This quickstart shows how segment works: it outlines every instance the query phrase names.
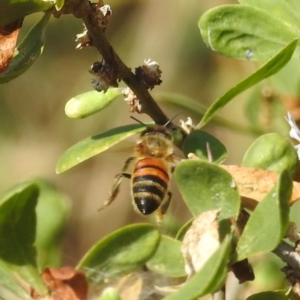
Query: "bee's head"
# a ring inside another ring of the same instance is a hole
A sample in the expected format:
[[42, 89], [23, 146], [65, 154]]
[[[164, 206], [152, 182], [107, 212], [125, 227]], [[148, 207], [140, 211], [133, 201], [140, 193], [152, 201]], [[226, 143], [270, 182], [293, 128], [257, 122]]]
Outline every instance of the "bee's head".
[[145, 130], [143, 131], [142, 132], [140, 136], [141, 138], [146, 137], [159, 137], [172, 141], [173, 139], [171, 131], [164, 125], [153, 125], [151, 126], [147, 126]]
[[171, 131], [168, 126], [174, 118], [170, 120], [164, 125], [147, 125], [143, 123], [134, 117], [130, 117], [146, 127], [146, 128], [140, 135], [140, 140], [138, 141], [136, 150], [140, 153], [154, 157], [167, 157], [173, 154], [174, 149], [173, 140], [173, 136]]
[[171, 155], [173, 152], [173, 140], [172, 135], [169, 129], [164, 126], [157, 125], [147, 127], [141, 134], [139, 142], [138, 143], [139, 147], [145, 155], [149, 155], [153, 157], [165, 157]]

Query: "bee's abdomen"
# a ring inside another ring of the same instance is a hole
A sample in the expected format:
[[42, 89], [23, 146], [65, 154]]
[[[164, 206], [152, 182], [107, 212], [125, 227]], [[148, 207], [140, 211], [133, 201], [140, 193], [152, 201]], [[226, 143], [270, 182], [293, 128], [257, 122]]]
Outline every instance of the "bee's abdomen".
[[168, 169], [166, 165], [160, 160], [149, 158], [145, 158], [138, 161], [135, 166], [132, 178], [132, 189], [134, 202], [137, 208], [143, 215], [150, 214], [156, 210], [161, 204], [166, 194], [168, 187], [169, 180]]

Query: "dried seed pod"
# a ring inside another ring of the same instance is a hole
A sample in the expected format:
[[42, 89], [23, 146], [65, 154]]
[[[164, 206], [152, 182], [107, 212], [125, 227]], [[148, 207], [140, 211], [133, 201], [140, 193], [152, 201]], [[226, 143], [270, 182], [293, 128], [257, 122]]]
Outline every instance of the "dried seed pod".
[[90, 73], [96, 77], [92, 80], [93, 87], [98, 91], [102, 91], [106, 92], [109, 87], [118, 87], [117, 77], [114, 71], [109, 64], [108, 64], [103, 61], [101, 62], [96, 62], [91, 66]]
[[162, 73], [157, 62], [149, 60], [145, 60], [143, 65], [135, 69], [135, 74], [144, 85], [147, 89], [153, 89], [155, 85], [159, 85], [163, 82], [160, 78]]
[[139, 100], [131, 89], [127, 87], [122, 92], [125, 97], [124, 100], [125, 101], [129, 104], [131, 108], [131, 112], [136, 112], [140, 114], [142, 113], [142, 107], [139, 101]]

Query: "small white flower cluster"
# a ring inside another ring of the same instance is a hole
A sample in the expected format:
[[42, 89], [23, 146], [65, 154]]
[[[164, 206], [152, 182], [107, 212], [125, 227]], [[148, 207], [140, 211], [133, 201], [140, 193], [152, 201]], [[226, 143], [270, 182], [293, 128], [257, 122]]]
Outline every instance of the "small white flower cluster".
[[[286, 120], [289, 124], [291, 128], [289, 135], [294, 139], [300, 142], [300, 131], [295, 121], [290, 112], [287, 112], [287, 117], [285, 117]], [[300, 161], [300, 144], [299, 144], [295, 146], [294, 146], [297, 151], [298, 157]]]
[[91, 40], [88, 34], [88, 32], [85, 26], [84, 25], [84, 29], [82, 33], [76, 35], [76, 39], [75, 42], [78, 43], [76, 47], [76, 49], [82, 49], [82, 48], [90, 45], [91, 44]]
[[128, 103], [129, 104], [131, 108], [131, 112], [136, 112], [140, 114], [142, 113], [142, 107], [139, 101], [139, 100], [133, 92], [129, 87], [126, 87], [126, 88], [122, 90], [123, 95], [125, 96], [124, 101]]
[[188, 134], [190, 134], [194, 129], [194, 127], [192, 119], [189, 117], [188, 117], [186, 122], [182, 120], [180, 120], [180, 125], [183, 130]]
[[161, 73], [161, 71], [159, 69], [159, 64], [157, 62], [153, 61], [149, 58], [148, 60], [144, 60], [144, 65], [148, 67], [149, 69], [150, 70], [155, 73]]

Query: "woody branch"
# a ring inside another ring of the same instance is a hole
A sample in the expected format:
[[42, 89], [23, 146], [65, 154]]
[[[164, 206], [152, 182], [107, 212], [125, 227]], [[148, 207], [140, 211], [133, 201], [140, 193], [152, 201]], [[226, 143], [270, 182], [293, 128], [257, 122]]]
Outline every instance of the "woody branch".
[[93, 46], [98, 50], [107, 66], [109, 67], [112, 78], [112, 82], [117, 85], [117, 82], [122, 80], [128, 86], [138, 99], [141, 106], [141, 112], [147, 114], [153, 119], [155, 123], [162, 125], [167, 123], [168, 119], [150, 94], [147, 87], [140, 79], [137, 75], [132, 72], [130, 68], [126, 66], [114, 49], [106, 37], [105, 32], [105, 28], [103, 25], [103, 18], [101, 21], [101, 7], [104, 6], [103, 1], [99, 0], [98, 4], [92, 3], [86, 0], [82, 1], [74, 0], [66, 0], [65, 6], [63, 11], [55, 12], [54, 14], [57, 18], [62, 14], [72, 13], [74, 16], [82, 19], [87, 31], [90, 42], [88, 45]]

